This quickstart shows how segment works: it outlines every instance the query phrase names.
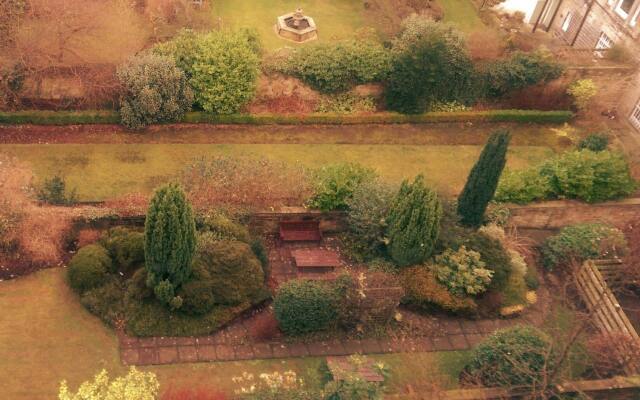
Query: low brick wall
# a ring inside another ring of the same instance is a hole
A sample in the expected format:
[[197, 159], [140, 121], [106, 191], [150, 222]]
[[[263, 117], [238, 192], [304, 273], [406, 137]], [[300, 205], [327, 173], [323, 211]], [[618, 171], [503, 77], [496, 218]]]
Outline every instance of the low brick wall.
[[626, 227], [629, 222], [640, 217], [640, 198], [632, 198], [619, 201], [594, 204], [588, 204], [576, 201], [552, 201], [524, 206], [514, 206], [510, 207], [512, 217], [511, 222], [520, 229], [541, 230], [557, 230], [565, 226], [578, 223], [595, 222], [607, 223], [620, 228]]
[[289, 207], [278, 211], [270, 212], [260, 212], [252, 214], [249, 218], [249, 226], [254, 231], [265, 235], [272, 234], [277, 234], [279, 231], [279, 223], [282, 221], [319, 221], [320, 230], [324, 233], [336, 233], [344, 231], [347, 227], [346, 216], [345, 212], [324, 212], [295, 207]]

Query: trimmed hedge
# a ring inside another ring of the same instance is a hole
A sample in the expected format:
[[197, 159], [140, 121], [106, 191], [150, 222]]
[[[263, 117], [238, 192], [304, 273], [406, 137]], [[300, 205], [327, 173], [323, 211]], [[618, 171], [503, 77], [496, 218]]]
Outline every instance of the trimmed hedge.
[[[246, 114], [216, 115], [204, 112], [188, 112], [182, 123], [194, 123], [253, 125], [311, 125], [318, 124], [341, 125], [376, 124], [398, 124], [411, 123], [416, 124], [454, 122], [495, 122], [546, 123], [557, 124], [570, 121], [574, 115], [571, 111], [506, 110], [492, 110], [488, 111], [432, 112], [422, 114], [408, 115], [388, 112], [358, 115], [323, 113], [315, 113], [303, 115], [265, 114], [256, 115]], [[0, 112], [0, 124], [16, 125], [23, 124], [48, 125], [98, 124], [118, 124], [120, 120], [117, 111], [46, 111], [30, 110], [14, 112]]]

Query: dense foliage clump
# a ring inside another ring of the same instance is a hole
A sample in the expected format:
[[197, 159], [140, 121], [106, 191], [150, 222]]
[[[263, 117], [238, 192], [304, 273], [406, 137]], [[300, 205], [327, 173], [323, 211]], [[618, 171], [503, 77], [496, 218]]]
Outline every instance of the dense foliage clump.
[[388, 253], [395, 263], [400, 266], [406, 266], [420, 264], [426, 260], [432, 255], [437, 241], [440, 228], [440, 221], [442, 214], [442, 207], [436, 193], [425, 185], [423, 176], [419, 175], [412, 183], [404, 181], [390, 208], [386, 233], [389, 242]]
[[139, 232], [120, 227], [110, 229], [101, 239], [100, 242], [107, 250], [112, 260], [115, 271], [125, 275], [132, 273], [140, 267], [144, 265], [144, 234]]
[[462, 375], [464, 381], [491, 387], [497, 386], [506, 387], [524, 385], [540, 387], [547, 383], [546, 379], [551, 373], [555, 365], [554, 355], [551, 339], [543, 332], [533, 327], [525, 326], [516, 326], [516, 327], [498, 331], [486, 339], [474, 349], [471, 360], [466, 366]]
[[565, 266], [571, 262], [575, 262], [580, 263], [586, 260], [621, 256], [627, 251], [627, 243], [624, 235], [619, 229], [599, 223], [588, 223], [568, 226], [564, 228], [557, 234], [546, 239], [541, 249], [543, 265], [548, 269], [552, 269], [561, 266]]
[[167, 55], [173, 58], [177, 66], [184, 71], [193, 90], [196, 104], [206, 111], [218, 114], [231, 114], [239, 111], [241, 107], [252, 99], [256, 90], [259, 62], [259, 46], [256, 36], [249, 31], [243, 30], [233, 32], [227, 31], [213, 31], [205, 34], [201, 34], [186, 30], [182, 32], [171, 41], [159, 45], [153, 50], [158, 54]]
[[477, 309], [477, 305], [472, 298], [452, 293], [447, 286], [440, 282], [435, 272], [431, 269], [425, 266], [418, 266], [405, 269], [401, 273], [400, 278], [405, 292], [404, 303], [429, 311], [436, 309], [440, 309], [458, 314], [474, 314]]
[[593, 203], [625, 197], [633, 193], [637, 185], [631, 174], [628, 162], [622, 154], [606, 150], [595, 152], [586, 149], [566, 153], [552, 160], [524, 172], [507, 173], [498, 186], [496, 193], [496, 200], [523, 203], [535, 200], [542, 200], [552, 198], [567, 198], [578, 199]]
[[293, 280], [282, 285], [279, 289], [274, 300], [275, 315], [282, 330], [287, 334], [298, 335], [327, 329], [336, 321], [337, 317], [335, 290], [324, 283], [310, 280]]
[[496, 61], [487, 65], [482, 72], [485, 87], [484, 90], [485, 94], [490, 97], [500, 97], [511, 92], [536, 84], [550, 81], [559, 78], [563, 72], [563, 67], [552, 59], [551, 55], [539, 51], [532, 53], [516, 52], [509, 59]]
[[373, 40], [348, 40], [332, 43], [320, 43], [316, 45], [299, 48], [285, 61], [276, 68], [282, 72], [298, 77], [315, 89], [325, 93], [333, 93], [345, 91], [356, 85], [384, 80], [390, 68], [390, 54], [381, 44]]
[[458, 200], [458, 212], [461, 217], [461, 221], [464, 225], [471, 226], [478, 226], [482, 223], [485, 211], [489, 203], [493, 198], [501, 175], [506, 163], [506, 155], [510, 139], [510, 135], [508, 131], [498, 131], [491, 135], [480, 156], [470, 173], [464, 188]]
[[69, 264], [67, 275], [70, 286], [79, 293], [83, 293], [88, 290], [98, 287], [105, 283], [108, 277], [108, 274], [112, 267], [112, 262], [106, 249], [99, 245], [94, 244], [81, 248], [74, 256]]
[[385, 94], [388, 108], [402, 113], [419, 113], [430, 110], [435, 104], [456, 101], [464, 104], [473, 100], [476, 92], [474, 88], [475, 73], [474, 68], [465, 46], [463, 35], [450, 25], [433, 21], [425, 16], [414, 15], [404, 20], [402, 33], [394, 41], [392, 51], [392, 65]]
[[193, 93], [188, 83], [184, 72], [179, 69], [171, 58], [153, 54], [145, 54], [132, 58], [118, 69], [117, 74], [122, 90], [120, 113], [122, 123], [129, 128], [138, 129], [150, 124], [162, 122], [173, 122], [181, 120], [185, 113], [190, 110], [193, 102]]
[[486, 291], [493, 275], [493, 271], [487, 269], [485, 263], [481, 261], [479, 253], [472, 250], [468, 250], [463, 246], [456, 251], [449, 249], [442, 254], [436, 257], [436, 263], [434, 267], [438, 280], [446, 286], [452, 293], [463, 296], [466, 295], [476, 295]]
[[348, 163], [334, 164], [323, 167], [316, 172], [315, 177], [315, 193], [309, 201], [310, 206], [324, 211], [339, 210], [346, 210], [349, 202], [357, 188], [364, 183], [372, 181], [376, 176], [374, 171], [358, 164]]
[[584, 149], [589, 150], [594, 152], [598, 152], [606, 150], [608, 146], [609, 142], [609, 138], [606, 134], [600, 133], [594, 133], [589, 135], [580, 141], [577, 146], [580, 150]]

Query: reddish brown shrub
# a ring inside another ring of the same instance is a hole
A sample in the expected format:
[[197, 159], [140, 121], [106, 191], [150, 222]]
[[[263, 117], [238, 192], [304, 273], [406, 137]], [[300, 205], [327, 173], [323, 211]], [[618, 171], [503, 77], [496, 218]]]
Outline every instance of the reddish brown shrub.
[[203, 159], [192, 164], [182, 173], [181, 181], [194, 207], [202, 210], [220, 207], [242, 210], [262, 210], [284, 206], [300, 206], [310, 197], [312, 190], [307, 172], [302, 166], [264, 159], [218, 157], [209, 159]]
[[132, 216], [145, 215], [147, 210], [150, 198], [149, 194], [137, 193], [133, 193], [108, 200], [104, 203], [105, 207], [114, 211], [118, 216]]
[[624, 333], [611, 333], [609, 334], [600, 334], [593, 337], [587, 342], [587, 350], [590, 357], [594, 374], [600, 378], [607, 378], [619, 375], [625, 375], [628, 368], [640, 368], [640, 341]]
[[90, 244], [94, 243], [100, 239], [102, 233], [98, 230], [94, 229], [83, 229], [78, 232], [77, 239], [77, 247], [80, 248]]
[[546, 84], [533, 86], [523, 89], [512, 94], [505, 100], [505, 107], [517, 109], [554, 110], [567, 110], [571, 109], [573, 102], [572, 98], [567, 93], [567, 83], [561, 80], [557, 80]]
[[483, 29], [483, 30], [472, 33], [467, 37], [467, 44], [471, 58], [478, 61], [493, 60], [499, 58], [504, 54], [506, 46], [504, 41], [500, 36], [498, 32], [491, 30]]
[[249, 333], [253, 339], [259, 342], [272, 340], [280, 335], [280, 331], [277, 321], [272, 311], [264, 312], [257, 315], [251, 320], [249, 328]]
[[225, 394], [210, 388], [203, 387], [193, 388], [176, 388], [170, 387], [161, 395], [161, 400], [227, 400], [230, 398]]

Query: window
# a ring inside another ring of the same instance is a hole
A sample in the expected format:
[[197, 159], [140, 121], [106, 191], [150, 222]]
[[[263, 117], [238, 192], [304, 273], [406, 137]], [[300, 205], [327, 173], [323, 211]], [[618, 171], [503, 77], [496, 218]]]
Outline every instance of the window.
[[570, 11], [565, 18], [561, 28], [563, 32], [567, 32], [569, 30], [573, 16], [573, 15]]
[[625, 19], [628, 17], [631, 10], [635, 1], [636, 0], [621, 0], [618, 5], [616, 9], [616, 11], [619, 15]]
[[604, 50], [608, 49], [612, 47], [614, 43], [613, 42], [604, 32], [601, 32], [597, 43], [596, 44], [595, 49], [594, 56], [602, 58], [603, 57], [605, 52], [597, 50]]
[[640, 130], [640, 101], [638, 101], [630, 117], [630, 121], [631, 123], [636, 129]]

